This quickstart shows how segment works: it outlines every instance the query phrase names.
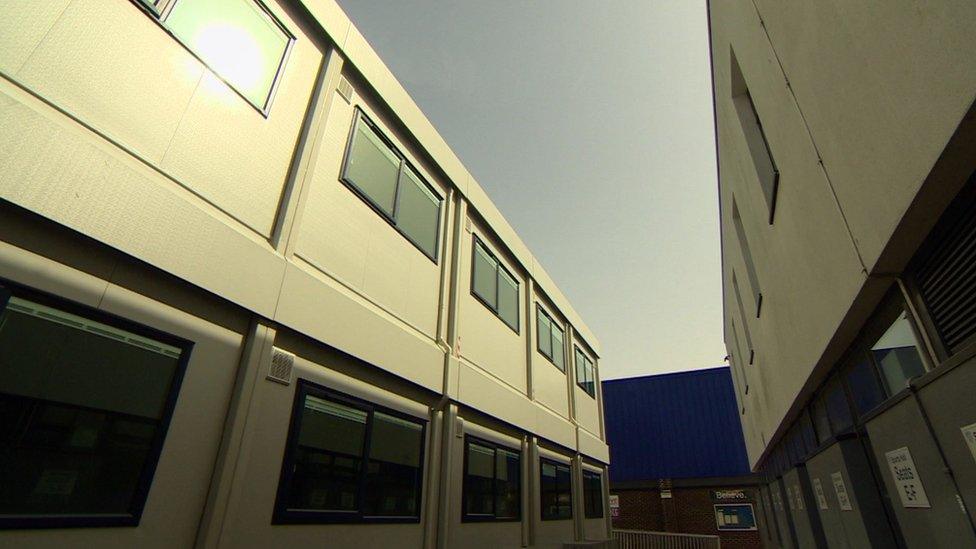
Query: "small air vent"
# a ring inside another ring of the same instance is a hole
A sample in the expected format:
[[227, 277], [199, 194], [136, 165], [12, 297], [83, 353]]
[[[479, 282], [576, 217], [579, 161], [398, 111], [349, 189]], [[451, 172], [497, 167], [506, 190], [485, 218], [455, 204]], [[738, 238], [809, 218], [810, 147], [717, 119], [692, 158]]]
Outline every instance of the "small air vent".
[[348, 102], [352, 103], [352, 97], [353, 89], [349, 81], [344, 77], [340, 76], [339, 82], [337, 87], [338, 93]]
[[951, 355], [976, 338], [976, 174], [967, 183], [967, 187], [957, 198], [926, 242], [928, 254], [917, 270], [916, 279], [923, 301], [949, 355]]
[[273, 349], [271, 361], [268, 373], [266, 377], [269, 380], [288, 385], [291, 383], [295, 355], [275, 347]]

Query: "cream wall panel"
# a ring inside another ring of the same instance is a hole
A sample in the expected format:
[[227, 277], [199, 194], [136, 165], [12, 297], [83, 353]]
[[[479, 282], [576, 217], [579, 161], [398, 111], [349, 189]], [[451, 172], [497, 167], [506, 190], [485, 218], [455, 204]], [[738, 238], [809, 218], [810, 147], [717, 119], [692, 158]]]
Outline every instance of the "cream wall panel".
[[548, 440], [561, 445], [567, 448], [576, 448], [576, 441], [575, 428], [573, 424], [548, 409], [538, 405], [534, 405], [535, 424], [534, 433]]
[[[440, 263], [434, 263], [353, 191], [339, 180], [350, 130], [355, 114], [354, 106], [337, 96], [332, 104], [306, 202], [295, 253], [325, 273], [336, 278], [410, 324], [432, 339], [436, 336], [440, 283]], [[354, 100], [398, 147], [443, 198], [440, 227], [442, 241], [446, 232], [447, 190], [423, 168], [369, 106], [363, 96], [357, 94]]]
[[569, 418], [569, 395], [567, 379], [567, 373], [562, 371], [548, 358], [539, 351], [538, 338], [537, 307], [540, 303], [543, 309], [563, 328], [564, 354], [564, 365], [567, 370], [573, 365], [572, 351], [568, 351], [569, 331], [564, 320], [560, 314], [538, 291], [534, 291], [532, 309], [526, 313], [527, 321], [532, 323], [532, 361], [533, 399], [550, 408], [563, 417]]
[[970, 53], [976, 49], [976, 3], [965, 1], [942, 2], [936, 1], [891, 0], [882, 3], [778, 1], [763, 0], [758, 3], [772, 41], [821, 154], [866, 265], [872, 268], [916, 193], [976, 95], [976, 66]]
[[274, 319], [279, 322], [394, 374], [437, 392], [442, 389], [443, 380], [444, 352], [429, 339], [393, 316], [365, 300], [359, 295], [310, 267], [300, 267], [290, 262], [286, 270], [278, 306]]
[[609, 446], [597, 437], [584, 430], [585, 429], [577, 429], [579, 439], [578, 446], [579, 451], [586, 456], [605, 464], [610, 464]]
[[0, 71], [10, 74], [17, 72], [43, 37], [55, 23], [71, 0], [6, 0], [0, 4]]
[[229, 214], [264, 236], [270, 236], [303, 121], [324, 53], [317, 44], [293, 18], [275, 2], [270, 1], [265, 3], [296, 38], [288, 55], [276, 93], [271, 102], [267, 118], [208, 70], [195, 90], [162, 162], [163, 168]]
[[203, 66], [150, 18], [131, 2], [115, 0], [78, 0], [71, 3], [16, 74], [17, 78], [38, 94], [127, 146], [151, 162], [161, 160], [203, 72]]
[[537, 432], [534, 423], [536, 407], [521, 394], [509, 387], [499, 382], [480, 370], [462, 361], [460, 364], [458, 401], [506, 422], [531, 432]]
[[492, 253], [500, 260], [519, 283], [519, 334], [515, 332], [490, 309], [471, 294], [471, 283], [473, 239], [472, 233], [465, 231], [461, 236], [459, 265], [461, 285], [459, 289], [459, 344], [462, 358], [501, 379], [523, 394], [527, 391], [527, 364], [524, 326], [529, 316], [524, 310], [526, 283], [520, 269], [516, 269], [506, 253], [498, 247], [495, 239], [482, 230], [479, 222], [471, 220], [473, 231], [489, 248]]
[[600, 420], [599, 416], [600, 410], [596, 399], [585, 392], [574, 384], [575, 400], [575, 407], [577, 423], [583, 428], [598, 437], [600, 432]]
[[217, 212], [179, 186], [83, 128], [0, 80], [0, 196], [160, 268], [268, 317], [273, 313], [284, 265], [283, 259], [272, 254], [268, 245], [234, 229], [230, 220], [221, 220]]

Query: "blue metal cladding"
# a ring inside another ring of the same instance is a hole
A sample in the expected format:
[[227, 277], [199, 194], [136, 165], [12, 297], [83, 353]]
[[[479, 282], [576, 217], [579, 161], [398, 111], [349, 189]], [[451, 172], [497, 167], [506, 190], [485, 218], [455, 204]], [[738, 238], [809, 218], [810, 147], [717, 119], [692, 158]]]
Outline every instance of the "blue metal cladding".
[[747, 455], [729, 367], [719, 367], [686, 372], [604, 381], [602, 385], [605, 408], [605, 423], [611, 455], [610, 477], [612, 481], [640, 481], [664, 478], [679, 478], [733, 476], [750, 474]]

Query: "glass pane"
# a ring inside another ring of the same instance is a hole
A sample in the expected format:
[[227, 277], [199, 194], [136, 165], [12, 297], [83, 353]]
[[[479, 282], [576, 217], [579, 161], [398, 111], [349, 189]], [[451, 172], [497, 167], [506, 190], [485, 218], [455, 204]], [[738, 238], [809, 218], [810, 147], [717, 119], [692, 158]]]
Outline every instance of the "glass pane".
[[399, 202], [396, 213], [396, 224], [402, 231], [430, 257], [436, 257], [436, 250], [438, 234], [440, 199], [432, 193], [424, 183], [408, 167], [403, 170], [403, 176], [400, 183]]
[[850, 427], [853, 422], [849, 405], [842, 386], [836, 379], [829, 384], [826, 393], [825, 402], [833, 433], [836, 434]]
[[498, 282], [499, 286], [498, 299], [498, 313], [501, 319], [507, 323], [512, 328], [517, 330], [519, 325], [518, 319], [519, 315], [518, 293], [518, 285], [515, 280], [508, 275], [504, 270], [500, 268]]
[[546, 356], [552, 356], [552, 344], [551, 325], [548, 317], [544, 315], [541, 311], [537, 309], [537, 322], [538, 330], [537, 339], [539, 351]]
[[901, 311], [898, 317], [872, 347], [871, 352], [881, 371], [888, 389], [889, 394], [895, 394], [904, 389], [908, 380], [924, 373], [925, 368], [918, 351], [918, 343], [916, 339], [906, 312]]
[[289, 509], [353, 511], [357, 509], [357, 493], [362, 465], [362, 455], [366, 428], [367, 412], [338, 403], [308, 395], [304, 403], [297, 446], [294, 459], [294, 473], [289, 487], [287, 505]]
[[557, 467], [556, 475], [557, 473], [558, 493], [557, 501], [558, 507], [558, 518], [563, 519], [567, 519], [572, 517], [571, 477], [569, 467], [561, 465]]
[[581, 384], [585, 382], [585, 359], [580, 350], [576, 348], [575, 355], [575, 370], [577, 383]]
[[129, 514], [141, 475], [148, 464], [182, 350], [105, 324], [13, 296], [0, 317], [0, 502], [0, 515], [35, 516]]
[[264, 10], [251, 0], [178, 0], [164, 23], [186, 46], [196, 54], [218, 75], [259, 108], [264, 109], [290, 39]]
[[584, 496], [585, 518], [603, 518], [603, 507], [602, 490], [601, 475], [584, 471]]
[[423, 441], [423, 432], [420, 424], [374, 411], [370, 442], [369, 458], [365, 483], [363, 513], [369, 516], [382, 516], [413, 517], [419, 514], [418, 504], [421, 474], [421, 456]]
[[469, 442], [467, 453], [467, 469], [465, 477], [465, 513], [469, 515], [492, 515], [494, 511], [494, 483], [495, 453], [494, 449]]
[[563, 333], [558, 327], [553, 326], [552, 331], [552, 354], [553, 362], [563, 371], [565, 371], [564, 356]]
[[496, 299], [497, 271], [497, 265], [495, 261], [479, 243], [475, 242], [474, 246], [473, 273], [473, 291], [489, 305], [493, 309], [497, 308]]
[[514, 452], [498, 448], [496, 456], [496, 478], [497, 488], [495, 514], [496, 518], [507, 518], [514, 519], [519, 517], [521, 499], [520, 492], [520, 453]]
[[557, 518], [559, 509], [558, 500], [558, 485], [556, 465], [551, 463], [542, 462], [541, 467], [540, 487], [541, 495], [540, 501], [541, 505], [542, 518], [547, 519]]
[[872, 364], [866, 356], [858, 355], [855, 361], [847, 373], [847, 382], [853, 397], [855, 407], [859, 417], [864, 415], [884, 400], [885, 396], [883, 390], [880, 386]]
[[814, 427], [818, 443], [823, 444], [831, 435], [830, 426], [827, 416], [826, 407], [822, 399], [819, 396], [813, 403], [811, 409]]
[[394, 211], [394, 205], [400, 161], [393, 151], [386, 145], [368, 124], [361, 120], [356, 123], [356, 129], [343, 176], [347, 180], [351, 182], [379, 208], [392, 218]]

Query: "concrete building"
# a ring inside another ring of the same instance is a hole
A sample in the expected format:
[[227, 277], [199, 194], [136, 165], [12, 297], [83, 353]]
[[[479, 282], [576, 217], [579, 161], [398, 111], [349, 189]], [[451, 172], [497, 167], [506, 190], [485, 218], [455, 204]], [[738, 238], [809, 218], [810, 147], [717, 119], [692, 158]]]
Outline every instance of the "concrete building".
[[599, 372], [600, 343], [504, 218], [338, 6], [332, 0], [9, 0], [0, 8], [0, 547], [398, 547], [562, 547], [565, 542], [607, 539], [607, 463]]
[[729, 366], [691, 371], [603, 381], [603, 392], [607, 399], [606, 414], [607, 439], [611, 446], [613, 464], [610, 468], [611, 515], [614, 528], [618, 529], [716, 536], [722, 548], [753, 549], [762, 545], [758, 529], [759, 477], [750, 472]]
[[764, 0], [711, 1], [709, 11], [721, 213], [725, 338], [735, 376], [738, 404], [751, 467], [765, 476], [766, 541], [780, 547], [976, 547], [976, 408], [973, 397], [976, 386], [976, 224], [976, 121], [975, 4], [971, 2], [776, 2]]

